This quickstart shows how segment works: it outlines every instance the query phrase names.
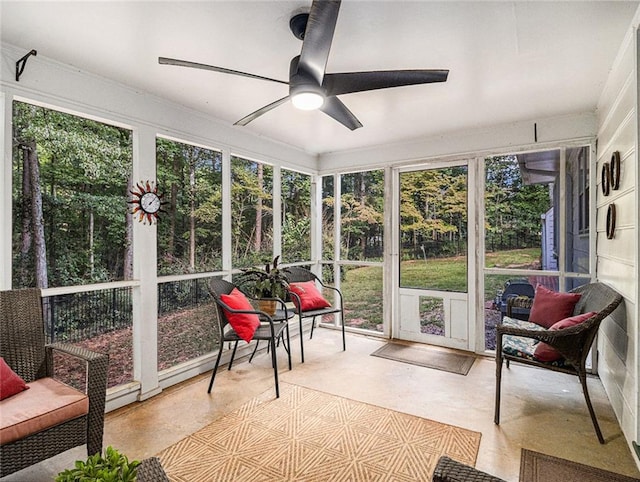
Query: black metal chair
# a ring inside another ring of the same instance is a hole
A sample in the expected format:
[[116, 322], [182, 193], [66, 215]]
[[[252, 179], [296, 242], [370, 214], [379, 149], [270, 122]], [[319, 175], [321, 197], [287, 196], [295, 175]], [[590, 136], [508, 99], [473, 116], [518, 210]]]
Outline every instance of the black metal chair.
[[230, 324], [226, 312], [235, 313], [254, 314], [260, 317], [261, 323], [251, 339], [257, 341], [249, 361], [251, 362], [257, 350], [259, 341], [264, 340], [269, 343], [268, 348], [271, 352], [276, 392], [276, 397], [279, 397], [279, 387], [276, 348], [280, 339], [287, 353], [289, 370], [292, 368], [291, 360], [289, 330], [288, 322], [289, 316], [285, 303], [279, 299], [274, 299], [281, 305], [281, 311], [277, 311], [273, 317], [260, 310], [237, 310], [230, 307], [221, 300], [221, 295], [230, 294], [236, 286], [230, 282], [220, 279], [213, 279], [209, 284], [210, 291], [216, 303], [219, 332], [219, 350], [207, 393], [211, 393], [215, 377], [221, 358], [224, 347], [224, 343], [229, 342], [234, 344], [232, 353], [227, 370], [231, 370], [238, 344], [241, 338], [233, 329]]
[[[512, 361], [577, 376], [581, 383], [586, 402], [599, 442], [605, 443], [588, 393], [587, 382], [586, 360], [601, 322], [615, 311], [622, 301], [622, 296], [611, 288], [601, 283], [590, 283], [574, 289], [571, 293], [580, 293], [581, 297], [575, 306], [573, 316], [593, 312], [597, 313], [580, 324], [567, 328], [556, 330], [550, 330], [530, 322], [510, 318], [511, 304], [523, 308], [530, 308], [534, 300], [524, 297], [510, 298], [505, 323], [497, 326], [496, 363], [496, 388], [494, 422], [499, 425], [500, 415], [500, 401], [501, 377], [503, 360], [507, 360], [507, 368]], [[545, 342], [562, 355], [560, 360], [547, 362], [536, 359], [535, 350], [537, 342]]]
[[313, 273], [309, 270], [301, 267], [289, 267], [287, 270], [287, 276], [289, 283], [301, 283], [311, 281], [319, 283], [321, 287], [337, 294], [338, 301], [333, 303], [328, 307], [318, 309], [306, 310], [301, 310], [297, 307], [303, 306], [299, 295], [289, 290], [289, 300], [292, 301], [295, 307], [295, 312], [299, 317], [300, 338], [301, 352], [301, 359], [304, 364], [304, 349], [303, 345], [302, 320], [305, 318], [311, 318], [312, 322], [310, 336], [310, 340], [313, 336], [317, 316], [321, 317], [328, 314], [340, 314], [341, 320], [342, 338], [343, 350], [346, 350], [346, 342], [344, 318], [344, 314], [343, 295], [339, 289], [326, 284]]

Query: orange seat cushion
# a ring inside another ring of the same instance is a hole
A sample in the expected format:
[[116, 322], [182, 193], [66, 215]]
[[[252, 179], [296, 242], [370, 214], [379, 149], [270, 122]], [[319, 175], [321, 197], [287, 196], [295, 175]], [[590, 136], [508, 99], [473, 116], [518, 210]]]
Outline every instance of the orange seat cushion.
[[87, 414], [89, 409], [89, 401], [87, 395], [63, 383], [51, 378], [43, 378], [27, 384], [30, 389], [17, 394], [0, 402], [0, 446], [42, 431], [67, 421]]

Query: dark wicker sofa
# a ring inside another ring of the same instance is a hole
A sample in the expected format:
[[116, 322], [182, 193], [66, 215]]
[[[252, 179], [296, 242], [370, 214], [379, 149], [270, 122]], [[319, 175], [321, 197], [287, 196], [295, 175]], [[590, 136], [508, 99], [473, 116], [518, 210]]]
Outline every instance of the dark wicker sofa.
[[[87, 454], [92, 455], [102, 451], [108, 360], [108, 355], [98, 354], [69, 344], [57, 344], [45, 345], [44, 327], [41, 294], [40, 289], [25, 289], [21, 290], [0, 291], [0, 356], [4, 358], [8, 366], [28, 384], [49, 377], [54, 377], [54, 351], [83, 360], [86, 365], [86, 394], [88, 398], [88, 414], [70, 419], [63, 420], [56, 425], [39, 430], [35, 429], [22, 438], [0, 445], [0, 478], [79, 445], [87, 444]], [[15, 397], [27, 397], [38, 390], [31, 388], [0, 402], [0, 412], [3, 404]], [[81, 392], [79, 396], [84, 398]]]

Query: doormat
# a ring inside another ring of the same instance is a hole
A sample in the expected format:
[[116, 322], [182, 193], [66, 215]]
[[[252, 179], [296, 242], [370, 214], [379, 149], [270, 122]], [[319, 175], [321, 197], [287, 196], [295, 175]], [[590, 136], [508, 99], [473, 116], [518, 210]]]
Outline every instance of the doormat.
[[171, 482], [215, 482], [297, 481], [312, 482], [339, 481], [429, 481], [439, 458], [444, 455], [468, 465], [475, 465], [481, 438], [481, 433], [290, 384], [281, 383], [281, 397], [273, 398], [273, 388], [251, 400], [238, 409], [162, 451], [158, 456]]
[[640, 479], [618, 474], [601, 469], [532, 451], [523, 448], [521, 454], [520, 476], [519, 482], [566, 482], [638, 482]]
[[375, 351], [370, 355], [392, 360], [449, 372], [463, 375], [467, 375], [475, 360], [474, 355], [466, 355], [458, 353], [440, 350], [426, 345], [417, 346], [394, 343], [388, 343]]

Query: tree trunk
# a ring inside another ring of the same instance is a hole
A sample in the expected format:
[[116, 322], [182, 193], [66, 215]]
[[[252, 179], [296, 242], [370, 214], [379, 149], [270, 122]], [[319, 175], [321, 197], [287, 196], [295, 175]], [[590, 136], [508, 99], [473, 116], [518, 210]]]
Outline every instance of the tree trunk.
[[260, 252], [262, 243], [262, 223], [263, 201], [262, 195], [263, 189], [263, 176], [264, 178], [263, 165], [259, 162], [257, 166], [258, 196], [256, 206], [255, 229], [254, 245], [254, 249], [256, 252]]
[[[178, 182], [172, 182], [170, 188], [169, 213], [169, 228], [167, 250], [172, 257], [176, 257], [175, 248], [175, 238], [177, 218], [177, 199], [179, 187]], [[176, 154], [173, 157], [173, 165], [172, 167], [175, 178], [178, 179], [183, 180], [183, 173], [180, 155]]]
[[195, 166], [195, 158], [190, 163], [190, 232], [189, 236], [190, 242], [190, 265], [191, 269], [195, 269], [196, 234], [195, 236], [195, 211], [196, 205], [195, 201], [196, 195]]
[[[360, 197], [359, 202], [360, 200], [360, 206], [364, 209], [366, 202], [366, 191], [365, 174], [360, 172], [360, 182], [359, 193]], [[363, 260], [365, 259], [365, 254], [367, 239], [367, 232], [363, 230], [363, 232], [360, 237], [360, 259]]]
[[[133, 279], [133, 217], [131, 209], [127, 207], [125, 217], [125, 236], [123, 276], [124, 281]], [[126, 196], [128, 197], [130, 192], [133, 188], [133, 183], [130, 176], [127, 180]]]
[[40, 183], [39, 164], [35, 140], [31, 140], [26, 143], [26, 148], [28, 152], [29, 173], [31, 192], [31, 214], [33, 226], [35, 270], [36, 278], [36, 287], [43, 289], [48, 287], [46, 249], [41, 186]]
[[89, 231], [88, 235], [89, 237], [89, 256], [90, 274], [93, 279], [94, 272], [95, 258], [94, 247], [94, 213], [92, 207], [89, 212]]
[[30, 166], [29, 161], [29, 151], [23, 147], [23, 166], [22, 189], [22, 220], [21, 233], [20, 256], [20, 274], [21, 286], [28, 286], [28, 280], [27, 273], [29, 272], [28, 265], [28, 258], [32, 243], [31, 202]]

